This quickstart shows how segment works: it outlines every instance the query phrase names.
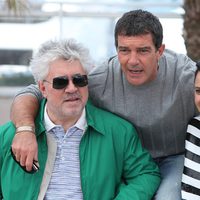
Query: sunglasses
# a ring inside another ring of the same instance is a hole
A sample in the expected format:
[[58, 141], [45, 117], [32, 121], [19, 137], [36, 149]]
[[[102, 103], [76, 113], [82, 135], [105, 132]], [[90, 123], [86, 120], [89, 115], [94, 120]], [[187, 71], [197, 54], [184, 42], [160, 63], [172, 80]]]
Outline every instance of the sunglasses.
[[21, 166], [19, 162], [17, 161], [15, 156], [12, 150], [12, 148], [10, 149], [11, 153], [11, 154], [14, 160], [26, 173], [30, 173], [31, 174], [36, 173], [39, 169], [39, 168], [36, 163], [38, 162], [34, 160], [33, 163], [31, 171], [27, 171], [25, 166]]
[[[69, 83], [69, 78], [66, 76], [59, 76], [61, 77], [57, 77], [53, 78], [53, 83], [50, 82], [46, 80], [42, 80], [45, 82], [52, 84], [52, 87], [55, 89], [62, 89], [67, 87]], [[88, 80], [87, 75], [75, 74], [71, 77], [73, 84], [77, 87], [83, 87], [87, 85], [88, 85]]]

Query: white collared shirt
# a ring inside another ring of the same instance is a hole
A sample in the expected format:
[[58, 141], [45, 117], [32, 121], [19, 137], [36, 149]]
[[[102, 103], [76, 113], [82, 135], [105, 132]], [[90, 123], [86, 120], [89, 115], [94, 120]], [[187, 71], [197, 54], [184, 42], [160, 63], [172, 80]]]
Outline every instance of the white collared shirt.
[[79, 151], [79, 144], [87, 126], [85, 108], [83, 111], [78, 121], [71, 127], [65, 132], [61, 125], [55, 125], [50, 119], [47, 113], [46, 107], [45, 106], [44, 118], [44, 122], [47, 133], [52, 135], [55, 139], [57, 143], [57, 149], [53, 172], [51, 178], [47, 191], [45, 195], [45, 200], [59, 200], [63, 199], [78, 200], [76, 199], [82, 200], [83, 196], [81, 188], [80, 172]]

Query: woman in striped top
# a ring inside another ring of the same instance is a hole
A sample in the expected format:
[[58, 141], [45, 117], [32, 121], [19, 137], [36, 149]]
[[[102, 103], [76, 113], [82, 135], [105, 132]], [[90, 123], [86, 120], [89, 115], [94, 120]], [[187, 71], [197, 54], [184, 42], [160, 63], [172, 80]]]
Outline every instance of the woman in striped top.
[[[188, 125], [186, 136], [185, 148], [186, 148], [184, 165], [184, 169], [182, 177], [182, 192], [181, 190], [183, 200], [200, 200], [200, 114], [199, 115], [191, 119], [191, 120]], [[198, 110], [200, 112], [200, 62], [198, 62], [197, 65], [197, 70], [195, 76], [195, 93], [194, 91], [195, 99], [195, 103]]]

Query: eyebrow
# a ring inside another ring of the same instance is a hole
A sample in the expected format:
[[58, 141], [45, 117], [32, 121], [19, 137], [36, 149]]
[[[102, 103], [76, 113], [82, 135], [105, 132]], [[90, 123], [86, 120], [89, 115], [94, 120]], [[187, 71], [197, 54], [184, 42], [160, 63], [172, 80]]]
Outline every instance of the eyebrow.
[[146, 46], [142, 47], [138, 47], [138, 49], [151, 49], [151, 47], [149, 46]]
[[[145, 49], [149, 50], [153, 49], [149, 46], [143, 46], [141, 47], [136, 47], [136, 49]], [[131, 47], [125, 46], [118, 46], [118, 49], [129, 49]]]
[[124, 46], [119, 46], [116, 48], [121, 49], [128, 49], [130, 47]]

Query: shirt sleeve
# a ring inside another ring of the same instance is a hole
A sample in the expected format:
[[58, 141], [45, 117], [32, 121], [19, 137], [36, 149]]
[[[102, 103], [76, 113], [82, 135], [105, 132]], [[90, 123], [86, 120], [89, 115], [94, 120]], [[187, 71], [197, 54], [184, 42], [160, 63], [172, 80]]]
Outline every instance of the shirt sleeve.
[[182, 176], [182, 188], [181, 192], [183, 200], [184, 199], [199, 199], [200, 197], [200, 188], [199, 184], [200, 180], [200, 171], [199, 167], [200, 163], [200, 155], [199, 157], [200, 148], [199, 143], [200, 145], [200, 116], [193, 118], [188, 125], [186, 134], [185, 147], [185, 151], [184, 168]]
[[43, 97], [42, 94], [37, 85], [32, 84], [24, 88], [17, 93], [16, 92], [15, 98], [22, 95], [31, 95], [35, 96], [38, 100], [39, 102], [41, 101]]
[[124, 154], [125, 154], [124, 158], [123, 180], [124, 180], [121, 184], [119, 188], [119, 192], [115, 199], [116, 200], [133, 200], [131, 199], [138, 200], [151, 200], [157, 189], [160, 183], [160, 175], [158, 166], [155, 163], [148, 152], [143, 148], [137, 135], [135, 130], [133, 128], [132, 133], [136, 133], [130, 137], [127, 137], [126, 141], [126, 148]]

